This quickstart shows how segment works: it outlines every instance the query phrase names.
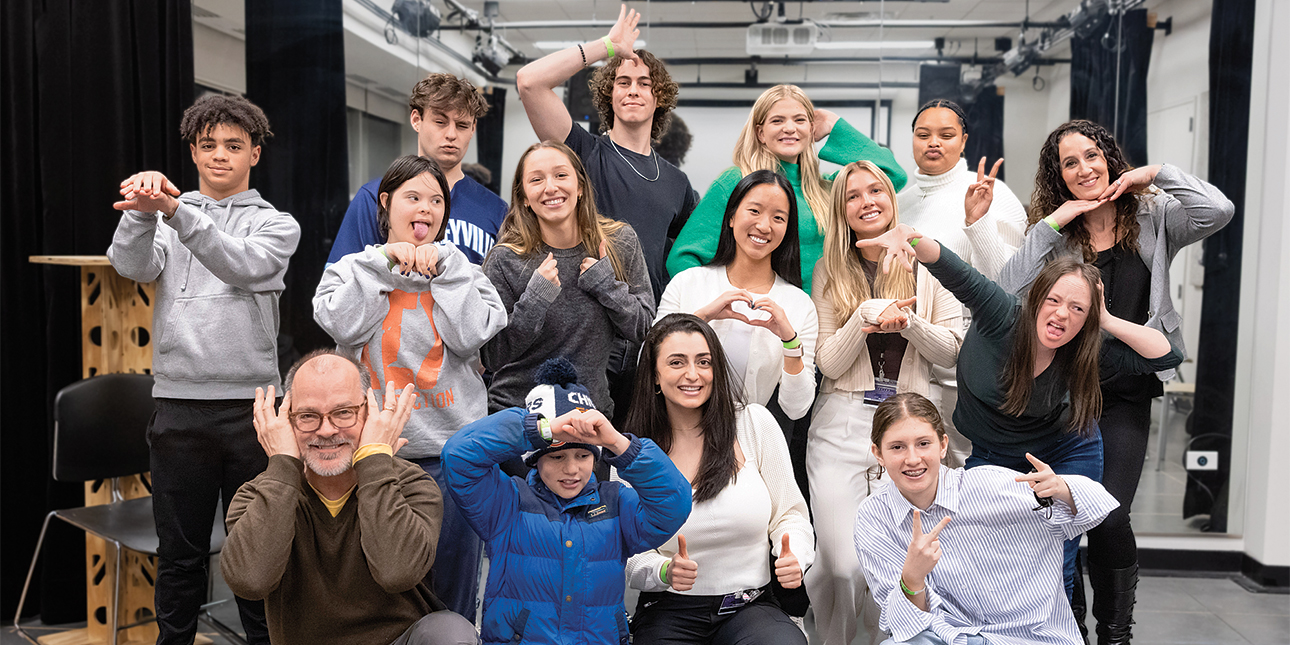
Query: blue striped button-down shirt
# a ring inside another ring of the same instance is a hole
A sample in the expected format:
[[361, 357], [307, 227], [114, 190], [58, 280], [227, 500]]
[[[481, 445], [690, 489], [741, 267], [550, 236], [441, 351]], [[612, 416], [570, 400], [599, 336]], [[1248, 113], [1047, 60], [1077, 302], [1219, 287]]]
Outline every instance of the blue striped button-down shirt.
[[929, 612], [924, 612], [907, 600], [898, 583], [911, 539], [914, 506], [888, 481], [859, 507], [854, 539], [867, 580], [881, 609], [880, 627], [902, 642], [929, 628], [947, 643], [962, 644], [968, 635], [979, 634], [996, 645], [1047, 644], [1077, 645], [1082, 642], [1064, 591], [1062, 543], [1097, 525], [1119, 503], [1099, 484], [1082, 476], [1064, 475], [1076, 504], [1077, 515], [1056, 499], [1049, 519], [1047, 509], [1034, 510], [1037, 501], [1027, 484], [1015, 482], [1018, 472], [992, 465], [966, 470], [941, 467], [935, 500], [920, 518], [924, 531], [929, 531], [948, 515], [954, 519], [939, 534], [942, 556], [925, 581]]

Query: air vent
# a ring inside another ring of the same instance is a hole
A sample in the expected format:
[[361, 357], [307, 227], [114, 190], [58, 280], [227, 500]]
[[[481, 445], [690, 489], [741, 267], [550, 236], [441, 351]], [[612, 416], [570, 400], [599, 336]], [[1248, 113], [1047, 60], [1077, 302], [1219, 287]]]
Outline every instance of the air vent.
[[758, 56], [806, 55], [813, 52], [818, 36], [818, 27], [808, 19], [798, 23], [757, 23], [749, 26], [746, 39], [746, 50], [749, 55]]

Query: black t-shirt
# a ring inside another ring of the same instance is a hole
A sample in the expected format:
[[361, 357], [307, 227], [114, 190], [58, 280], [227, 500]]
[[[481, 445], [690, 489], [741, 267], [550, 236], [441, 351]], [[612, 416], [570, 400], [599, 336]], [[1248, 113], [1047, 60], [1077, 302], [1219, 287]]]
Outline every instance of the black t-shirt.
[[[1107, 309], [1112, 315], [1132, 323], [1143, 324], [1149, 319], [1149, 294], [1151, 277], [1149, 269], [1136, 252], [1126, 252], [1121, 246], [1117, 245], [1109, 249], [1099, 252], [1095, 264], [1101, 273]], [[1104, 397], [1113, 396], [1124, 400], [1139, 401], [1159, 396], [1163, 393], [1162, 384], [1154, 374], [1123, 374], [1109, 367], [1106, 360], [1101, 362], [1100, 379]], [[1123, 344], [1120, 340], [1105, 338], [1103, 353], [1109, 343]]]
[[[898, 380], [903, 356], [909, 343], [900, 333], [872, 333], [867, 335], [866, 341], [874, 377]], [[877, 263], [861, 258], [864, 272], [869, 284], [871, 293], [873, 292], [877, 269]]]
[[692, 187], [686, 174], [652, 151], [650, 155], [642, 155], [614, 144], [607, 133], [596, 137], [575, 123], [564, 142], [580, 156], [592, 183], [597, 209], [601, 214], [632, 226], [641, 244], [657, 303], [668, 281], [665, 264], [670, 238], [674, 238], [699, 201], [699, 195]]

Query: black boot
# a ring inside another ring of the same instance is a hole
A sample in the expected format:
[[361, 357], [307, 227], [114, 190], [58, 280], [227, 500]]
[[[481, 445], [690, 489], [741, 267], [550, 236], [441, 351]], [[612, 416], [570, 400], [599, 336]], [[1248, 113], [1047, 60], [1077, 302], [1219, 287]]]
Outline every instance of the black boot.
[[1121, 645], [1130, 643], [1131, 637], [1132, 618], [1138, 575], [1138, 567], [1136, 563], [1129, 567], [1120, 569], [1104, 569], [1090, 562], [1088, 568], [1094, 598], [1092, 612], [1097, 621], [1096, 632], [1098, 645]]
[[1089, 645], [1088, 636], [1088, 629], [1086, 625], [1086, 604], [1084, 582], [1083, 560], [1084, 556], [1082, 552], [1077, 554], [1075, 561], [1075, 575], [1071, 602], [1071, 606], [1075, 620], [1078, 626], [1084, 645]]

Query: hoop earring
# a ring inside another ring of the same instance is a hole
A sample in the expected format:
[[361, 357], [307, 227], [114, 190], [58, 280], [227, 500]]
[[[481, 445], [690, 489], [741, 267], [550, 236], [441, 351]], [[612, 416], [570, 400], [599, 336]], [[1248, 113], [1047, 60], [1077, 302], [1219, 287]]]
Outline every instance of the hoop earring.
[[654, 388], [655, 392], [654, 391], [655, 395], [660, 395], [662, 394], [661, 387], [660, 385], [656, 383]]

